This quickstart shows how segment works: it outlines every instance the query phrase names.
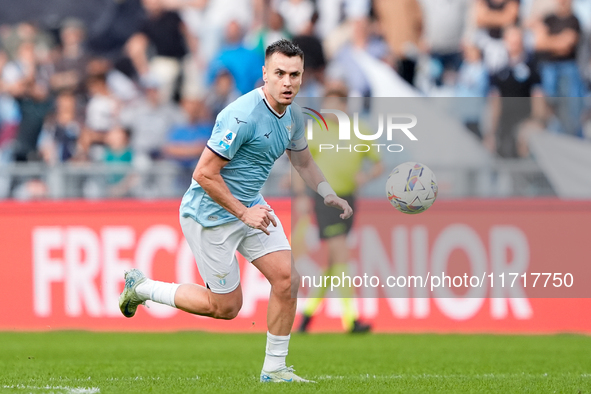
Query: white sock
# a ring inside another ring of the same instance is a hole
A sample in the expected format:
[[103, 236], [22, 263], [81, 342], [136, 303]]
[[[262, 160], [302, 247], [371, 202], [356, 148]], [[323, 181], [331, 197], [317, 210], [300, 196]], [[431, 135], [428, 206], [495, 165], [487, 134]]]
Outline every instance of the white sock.
[[180, 284], [162, 282], [149, 279], [136, 287], [136, 292], [143, 300], [149, 300], [176, 308], [174, 300], [175, 294]]
[[286, 366], [285, 360], [288, 353], [288, 350], [290, 335], [284, 336], [277, 336], [267, 332], [266, 354], [263, 367], [263, 370], [267, 372], [273, 372]]

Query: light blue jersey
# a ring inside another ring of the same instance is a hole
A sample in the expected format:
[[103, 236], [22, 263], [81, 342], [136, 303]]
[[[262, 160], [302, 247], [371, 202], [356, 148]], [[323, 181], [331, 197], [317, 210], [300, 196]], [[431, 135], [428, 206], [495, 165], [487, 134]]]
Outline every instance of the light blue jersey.
[[[240, 97], [219, 113], [210, 138], [207, 143], [207, 148], [223, 159], [230, 161], [221, 171], [221, 175], [233, 196], [247, 207], [265, 203], [260, 191], [268, 177], [274, 163], [287, 149], [298, 150], [306, 149], [307, 145], [304, 135], [304, 122], [300, 107], [296, 104], [290, 105], [282, 115], [275, 112], [265, 98], [262, 88], [258, 88]], [[181, 216], [192, 218], [205, 227], [221, 225], [238, 219], [214, 201], [194, 179], [191, 185], [183, 197], [180, 209]]]

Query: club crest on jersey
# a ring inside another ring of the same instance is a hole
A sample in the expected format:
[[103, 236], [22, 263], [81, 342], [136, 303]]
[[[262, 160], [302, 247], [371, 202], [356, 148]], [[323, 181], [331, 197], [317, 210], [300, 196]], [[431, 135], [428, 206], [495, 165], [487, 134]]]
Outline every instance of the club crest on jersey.
[[235, 133], [229, 130], [228, 129], [225, 135], [220, 142], [219, 145], [220, 146], [225, 149], [229, 149], [235, 138]]

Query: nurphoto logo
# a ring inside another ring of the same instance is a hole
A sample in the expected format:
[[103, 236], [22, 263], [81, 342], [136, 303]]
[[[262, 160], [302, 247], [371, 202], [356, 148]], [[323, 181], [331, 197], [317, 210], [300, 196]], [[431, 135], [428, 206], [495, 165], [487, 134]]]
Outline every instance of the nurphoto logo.
[[[303, 112], [308, 115], [313, 119], [308, 119], [306, 128], [308, 140], [313, 140], [313, 121], [314, 119], [321, 129], [329, 130], [328, 125], [322, 114], [330, 113], [336, 115], [338, 122], [338, 137], [339, 141], [351, 141], [351, 129], [352, 129], [357, 139], [365, 141], [374, 141], [382, 137], [384, 130], [384, 123], [386, 123], [386, 137], [388, 141], [393, 141], [394, 131], [401, 131], [410, 141], [416, 141], [419, 139], [409, 130], [416, 126], [418, 121], [416, 116], [412, 114], [379, 114], [378, 119], [378, 130], [373, 134], [365, 134], [360, 131], [359, 126], [359, 112], [353, 113], [353, 129], [351, 126], [351, 120], [349, 115], [342, 111], [334, 109], [322, 109], [318, 111], [308, 107], [302, 107], [311, 112]], [[372, 149], [377, 149], [379, 153], [383, 148], [389, 152], [402, 152], [404, 148], [401, 144], [379, 144], [354, 144], [345, 145], [339, 144], [319, 144], [319, 151], [333, 150], [340, 151], [342, 150], [360, 152], [366, 152]]]

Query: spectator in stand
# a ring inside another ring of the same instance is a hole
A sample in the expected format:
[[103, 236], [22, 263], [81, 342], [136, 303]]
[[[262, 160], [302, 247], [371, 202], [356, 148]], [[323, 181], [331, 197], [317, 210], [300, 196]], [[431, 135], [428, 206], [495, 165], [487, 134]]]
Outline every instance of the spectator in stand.
[[[394, 62], [390, 52], [388, 46], [381, 37], [380, 25], [374, 20], [367, 18], [360, 18], [347, 21], [340, 30], [348, 34], [339, 34], [346, 40], [334, 54], [329, 64], [326, 71], [322, 73], [323, 81], [324, 85], [345, 83], [350, 97], [370, 97], [372, 87], [359, 59], [361, 52], [390, 64]], [[311, 97], [324, 95], [324, 93], [312, 92]]]
[[85, 72], [89, 58], [84, 48], [85, 32], [83, 22], [77, 19], [71, 18], [65, 20], [62, 25], [60, 31], [60, 40], [61, 46], [58, 59], [54, 62], [54, 72], [51, 78], [51, 87], [56, 93], [65, 90], [74, 91], [78, 96], [84, 93]]
[[371, 0], [315, 0], [318, 14], [318, 20], [315, 29], [316, 35], [322, 40], [326, 39], [337, 30], [342, 23], [343, 19], [347, 21], [363, 20], [369, 16], [371, 5]]
[[226, 40], [221, 50], [216, 57], [211, 63], [208, 72], [208, 84], [211, 85], [214, 81], [220, 70], [224, 69], [230, 72], [235, 81], [236, 87], [241, 94], [245, 94], [255, 88], [260, 79], [261, 70], [264, 62], [262, 56], [254, 50], [246, 48], [243, 42], [244, 36], [242, 26], [236, 21], [231, 21], [227, 27], [225, 36]]
[[[20, 121], [20, 114], [17, 102], [13, 97], [6, 93], [2, 79], [0, 77], [0, 163], [4, 163], [10, 161], [12, 158], [12, 146], [18, 129], [18, 125]], [[0, 71], [3, 70], [8, 61], [7, 55], [4, 51], [0, 50]], [[0, 196], [4, 194], [0, 192]]]
[[485, 97], [488, 93], [488, 89], [489, 77], [482, 60], [482, 54], [479, 48], [472, 42], [465, 42], [463, 46], [463, 61], [459, 70], [456, 86], [456, 97]]
[[19, 46], [16, 59], [6, 64], [2, 72], [2, 81], [6, 92], [17, 100], [21, 117], [14, 143], [13, 152], [15, 161], [38, 160], [37, 142], [45, 117], [51, 109], [52, 105], [49, 89], [50, 70], [48, 66], [42, 63], [36, 53], [34, 42], [26, 41]]
[[[13, 157], [12, 149], [15, 137], [17, 132], [20, 119], [20, 113], [16, 102], [13, 97], [9, 95], [5, 92], [1, 78], [0, 79], [0, 166], [11, 161]], [[11, 179], [9, 175], [0, 170], [0, 198], [4, 198], [9, 195], [11, 183]], [[3, 70], [5, 65], [9, 61], [5, 51], [0, 48], [0, 71]]]
[[129, 38], [136, 32], [143, 21], [145, 16], [141, 2], [138, 0], [129, 1], [115, 0], [104, 0], [97, 4], [101, 4], [101, 11], [95, 15], [95, 19], [89, 27], [88, 36], [86, 42], [90, 52], [114, 60], [120, 57], [122, 53], [122, 49]]
[[148, 162], [162, 158], [162, 149], [165, 143], [167, 134], [175, 124], [183, 122], [183, 115], [179, 107], [172, 101], [164, 100], [159, 93], [160, 83], [157, 78], [152, 78], [148, 77], [143, 79], [143, 86], [145, 90], [145, 97], [141, 98], [137, 101], [129, 105], [122, 110], [120, 119], [123, 126], [130, 129], [131, 133], [131, 146], [135, 154], [142, 160]]
[[532, 25], [542, 19], [547, 15], [553, 13], [556, 7], [556, 3], [555, 0], [520, 0], [520, 8], [519, 19], [520, 23], [524, 29], [531, 29]]
[[106, 133], [110, 130], [117, 124], [119, 103], [110, 90], [107, 83], [107, 76], [103, 73], [88, 75], [86, 85], [90, 97], [86, 108], [85, 124], [80, 139], [80, 157], [77, 159], [96, 159], [96, 157], [89, 157], [94, 155], [90, 148], [95, 145], [104, 145]]
[[187, 121], [174, 126], [168, 134], [163, 150], [164, 157], [176, 163], [180, 167], [180, 172], [177, 178], [177, 186], [180, 193], [186, 190], [191, 181], [193, 171], [197, 162], [203, 151], [210, 136], [213, 125], [209, 111], [203, 100], [190, 98], [186, 98], [182, 100], [182, 108]]
[[212, 113], [218, 113], [229, 104], [240, 96], [240, 92], [236, 88], [234, 80], [232, 76], [228, 70], [222, 69], [218, 73], [206, 99], [206, 104]]
[[517, 24], [519, 17], [519, 0], [476, 0], [474, 12], [476, 27], [480, 29], [482, 34], [478, 34], [478, 45], [483, 51], [483, 55], [484, 61], [490, 72], [495, 72], [506, 65], [507, 59], [506, 52], [504, 51], [503, 32], [505, 27]]
[[572, 0], [556, 0], [557, 7], [554, 12], [546, 16], [532, 27], [535, 38], [535, 46], [540, 63], [542, 86], [546, 95], [550, 97], [562, 97], [554, 101], [557, 107], [556, 111], [567, 133], [580, 134], [580, 117], [582, 109], [582, 98], [585, 94], [583, 82], [576, 62], [577, 48], [581, 34], [581, 28], [578, 20], [572, 11]]
[[[584, 88], [588, 97], [591, 91], [591, 0], [573, 0], [573, 12], [577, 18], [581, 26], [581, 37], [577, 59], [581, 72], [581, 76], [584, 81]], [[587, 103], [586, 108], [587, 110], [591, 110], [591, 103]]]
[[108, 131], [105, 139], [106, 145], [103, 162], [109, 166], [114, 167], [106, 177], [107, 188], [109, 197], [119, 198], [130, 196], [135, 180], [134, 175], [130, 172], [133, 159], [133, 152], [129, 144], [130, 138], [130, 131], [118, 125]]
[[[555, 11], [544, 18], [533, 26], [535, 37], [535, 47], [541, 62], [540, 66], [544, 91], [549, 96], [565, 95], [571, 97], [578, 97], [582, 95], [580, 74], [576, 62], [576, 54], [581, 32], [579, 21], [572, 12], [572, 0], [557, 0], [557, 7]], [[564, 86], [558, 85], [561, 80], [565, 82]]]
[[201, 31], [205, 22], [204, 17], [204, 12], [209, 0], [161, 0], [162, 6], [167, 10], [177, 12], [186, 27], [188, 33], [185, 37], [192, 37], [200, 40]]
[[398, 72], [409, 84], [414, 85], [415, 70], [418, 56], [420, 43], [423, 32], [423, 17], [421, 7], [417, 0], [399, 0], [395, 1], [385, 0], [374, 0], [374, 8], [381, 26], [381, 30], [385, 39], [396, 58]]
[[17, 133], [18, 128], [20, 121], [20, 113], [17, 102], [11, 96], [0, 91], [0, 164], [11, 160], [12, 156], [12, 146]]
[[455, 92], [456, 97], [461, 97], [467, 99], [456, 100], [460, 114], [465, 126], [479, 137], [482, 137], [480, 130], [481, 115], [485, 109], [486, 103], [486, 98], [489, 88], [489, 76], [482, 60], [482, 55], [480, 50], [473, 42], [465, 42], [463, 47], [464, 59], [459, 69]]
[[86, 69], [86, 76], [105, 75], [108, 89], [113, 98], [123, 103], [131, 101], [139, 97], [141, 93], [134, 79], [137, 75], [131, 64], [124, 61], [118, 62], [114, 65], [109, 59], [100, 57], [89, 60]]
[[24, 21], [17, 24], [9, 31], [2, 35], [2, 46], [6, 51], [11, 59], [15, 59], [19, 57], [20, 45], [26, 42], [33, 44], [37, 58], [42, 63], [48, 63], [51, 49], [55, 47], [55, 42], [51, 34], [38, 28], [34, 22]]
[[258, 27], [262, 25], [263, 3], [269, 0], [163, 0], [166, 8], [177, 10], [186, 26], [188, 33], [199, 41], [199, 57], [203, 63], [209, 63], [219, 52], [224, 40], [224, 33], [230, 21], [236, 21], [242, 26], [253, 26]]
[[[143, 78], [148, 76], [157, 78], [160, 85], [159, 90], [163, 100], [171, 100], [178, 91], [178, 80], [181, 76], [182, 62], [187, 52], [185, 37], [187, 33], [185, 26], [176, 12], [168, 11], [164, 8], [164, 4], [159, 0], [141, 0], [146, 12], [146, 19], [139, 29], [128, 41], [126, 45], [127, 52], [134, 65], [137, 72]], [[151, 45], [155, 49], [155, 54], [152, 58], [148, 58], [148, 50]]]
[[309, 0], [279, 0], [277, 3], [276, 9], [286, 23], [286, 30], [293, 36], [302, 34], [311, 22], [313, 16], [315, 12], [315, 7], [313, 2]]
[[519, 0], [478, 0], [476, 4], [476, 22], [478, 27], [485, 29], [490, 37], [494, 39], [503, 39], [503, 31], [505, 27], [514, 25], [518, 22], [519, 12]]
[[76, 118], [76, 99], [73, 93], [67, 92], [63, 92], [58, 95], [55, 101], [55, 115], [45, 122], [38, 143], [38, 148], [44, 161], [51, 165], [62, 162], [65, 162], [75, 157], [78, 149], [78, 139], [81, 133], [82, 125]]
[[516, 141], [519, 129], [525, 121], [534, 120], [543, 121], [546, 109], [537, 68], [531, 57], [524, 51], [522, 31], [518, 26], [504, 28], [504, 40], [509, 59], [508, 63], [503, 69], [492, 75], [490, 80], [491, 90], [489, 99], [490, 121], [484, 137], [485, 146], [491, 151], [496, 153], [502, 157], [511, 158], [518, 157]]
[[300, 97], [321, 97], [324, 93], [324, 76], [327, 63], [322, 43], [314, 33], [315, 29], [315, 22], [318, 20], [315, 14], [307, 28], [303, 30], [301, 35], [294, 37], [292, 41], [304, 52], [304, 64], [305, 74], [300, 91]]
[[283, 38], [288, 39], [291, 37], [290, 33], [285, 29], [285, 25], [283, 17], [271, 7], [268, 12], [262, 26], [249, 34], [246, 40], [253, 49], [263, 57], [264, 57], [265, 50], [268, 45]]
[[438, 87], [442, 84], [444, 73], [449, 72], [457, 72], [462, 61], [462, 42], [469, 3], [469, 0], [449, 0], [445, 1], [437, 0], [420, 0], [424, 18], [424, 34], [423, 39], [424, 45], [423, 49], [428, 51], [432, 59], [438, 62], [441, 72], [436, 77], [435, 81]]
[[203, 55], [203, 47], [212, 37], [202, 37], [202, 31], [207, 23], [204, 13], [209, 0], [161, 0], [164, 8], [170, 11], [176, 11], [182, 20], [185, 32], [184, 37], [186, 42], [187, 54], [183, 60], [180, 96], [184, 98], [189, 97], [195, 98], [201, 97], [206, 93], [205, 80], [208, 62]]
[[200, 56], [200, 49], [201, 43], [196, 37], [192, 36], [187, 42], [189, 51], [183, 62], [183, 68], [182, 83], [180, 93], [180, 97], [189, 97], [196, 98], [201, 97], [207, 94], [206, 81], [207, 65]]

